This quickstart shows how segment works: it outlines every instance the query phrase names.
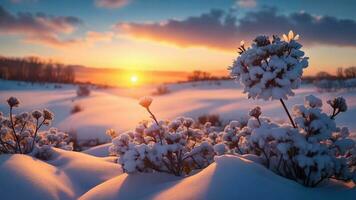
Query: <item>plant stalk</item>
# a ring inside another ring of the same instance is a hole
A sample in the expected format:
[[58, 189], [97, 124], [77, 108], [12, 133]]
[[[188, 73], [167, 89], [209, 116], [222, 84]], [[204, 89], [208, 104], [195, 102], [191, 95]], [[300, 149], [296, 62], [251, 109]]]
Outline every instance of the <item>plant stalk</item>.
[[284, 109], [288, 116], [293, 127], [296, 128], [297, 128], [288, 110], [283, 100], [284, 99], [280, 99], [281, 104], [282, 104]]

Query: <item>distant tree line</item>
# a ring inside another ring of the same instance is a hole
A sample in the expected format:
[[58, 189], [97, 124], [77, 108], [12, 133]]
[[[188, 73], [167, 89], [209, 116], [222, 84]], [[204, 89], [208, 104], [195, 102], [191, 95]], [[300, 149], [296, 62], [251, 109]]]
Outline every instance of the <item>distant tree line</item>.
[[230, 77], [226, 76], [212, 76], [211, 73], [203, 71], [195, 70], [197, 71], [193, 71], [187, 78], [187, 81], [192, 82], [197, 81], [214, 80], [221, 80], [230, 79]]
[[323, 71], [318, 72], [315, 76], [316, 79], [349, 79], [356, 78], [356, 66], [352, 66], [345, 68], [339, 67], [336, 72], [336, 75], [333, 75], [327, 72]]
[[341, 67], [337, 68], [336, 73], [336, 75], [330, 73], [325, 71], [321, 71], [316, 74], [313, 76], [303, 76], [303, 78], [302, 79], [306, 81], [312, 81], [317, 80], [315, 81], [326, 80], [343, 80], [352, 79], [356, 78], [356, 66], [350, 66], [352, 67], [347, 67], [345, 68]]
[[37, 57], [13, 58], [0, 56], [0, 78], [7, 80], [14, 80], [34, 82], [43, 82], [66, 83], [73, 83], [75, 80], [75, 72], [73, 67], [58, 63], [54, 63], [50, 61], [45, 61]]

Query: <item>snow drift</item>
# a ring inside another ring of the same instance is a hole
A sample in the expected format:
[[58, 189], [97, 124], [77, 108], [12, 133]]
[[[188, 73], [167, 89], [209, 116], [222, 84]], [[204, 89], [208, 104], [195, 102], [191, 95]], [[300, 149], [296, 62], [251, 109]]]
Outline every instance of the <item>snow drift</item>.
[[306, 188], [293, 181], [286, 179], [275, 174], [259, 164], [253, 162], [242, 157], [227, 155], [215, 157], [216, 162], [212, 164], [198, 173], [189, 177], [182, 179], [164, 173], [136, 174], [130, 175], [124, 174], [103, 183], [90, 190], [80, 198], [81, 200], [102, 199], [108, 200], [121, 199], [153, 199], [157, 200], [176, 199], [261, 199], [277, 199], [288, 196], [288, 199], [354, 199], [356, 195], [356, 188], [333, 180], [317, 188]]
[[27, 155], [14, 154], [12, 155], [0, 155], [0, 189], [1, 199], [42, 199], [46, 200], [67, 199], [75, 199], [79, 196], [98, 184], [122, 173], [120, 166], [102, 158], [98, 158], [85, 154], [55, 149], [54, 159], [47, 163]]

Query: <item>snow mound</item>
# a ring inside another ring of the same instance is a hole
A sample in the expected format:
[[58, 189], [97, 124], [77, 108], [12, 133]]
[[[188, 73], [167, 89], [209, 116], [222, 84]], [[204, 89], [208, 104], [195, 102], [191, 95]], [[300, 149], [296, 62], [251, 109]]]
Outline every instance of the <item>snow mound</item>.
[[107, 157], [109, 153], [109, 147], [113, 144], [111, 143], [105, 143], [107, 144], [103, 144], [101, 145], [95, 146], [84, 151], [81, 152], [84, 153], [94, 156], [99, 157]]
[[99, 158], [88, 155], [82, 153], [66, 151], [58, 149], [55, 149], [54, 157], [51, 161], [45, 162], [29, 156], [16, 154], [10, 155], [0, 155], [0, 189], [1, 199], [48, 199], [52, 200], [61, 199], [75, 199], [93, 187], [101, 183], [122, 173], [120, 166], [103, 158]]
[[89, 191], [79, 198], [79, 200], [95, 200], [99, 199], [104, 200], [130, 199], [145, 199], [152, 194], [162, 190], [167, 183], [169, 184], [182, 178], [176, 176], [164, 173], [145, 173], [129, 174], [131, 175], [125, 173], [119, 176], [109, 180], [97, 186]]
[[75, 197], [75, 193], [72, 188], [72, 183], [66, 174], [61, 171], [58, 171], [57, 168], [46, 163], [25, 155], [16, 154], [14, 155], [0, 155], [0, 183], [1, 181], [0, 193], [2, 199], [26, 199], [32, 197], [29, 199], [72, 199]]
[[332, 181], [317, 188], [306, 188], [290, 180], [278, 176], [261, 165], [241, 157], [227, 155], [216, 157], [216, 163], [214, 163], [200, 172], [184, 179], [174, 180], [175, 177], [165, 174], [156, 173], [150, 174], [138, 174], [130, 175], [124, 174], [108, 181], [92, 189], [81, 197], [82, 200], [99, 199], [107, 200], [114, 199], [153, 199], [157, 200], [174, 199], [182, 199], [180, 200], [190, 199], [278, 199], [284, 196], [290, 199], [353, 199], [356, 195], [356, 188], [342, 184], [336, 181]]

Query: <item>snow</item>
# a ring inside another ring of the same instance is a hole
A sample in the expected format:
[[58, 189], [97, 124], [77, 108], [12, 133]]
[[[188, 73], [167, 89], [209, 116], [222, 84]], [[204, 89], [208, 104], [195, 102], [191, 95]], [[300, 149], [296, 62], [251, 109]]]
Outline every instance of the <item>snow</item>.
[[244, 87], [244, 93], [247, 93], [249, 98], [256, 99], [272, 100], [277, 99], [288, 99], [288, 96], [292, 96], [295, 94], [292, 90], [300, 87], [302, 73], [304, 68], [308, 67], [308, 57], [304, 57], [304, 53], [301, 49], [302, 45], [296, 41], [298, 37], [294, 37], [294, 33], [290, 30], [288, 37], [284, 35], [284, 41], [275, 35], [269, 39], [269, 37], [264, 35], [258, 36], [253, 40], [251, 47], [245, 48], [243, 43], [239, 49], [239, 54], [231, 67], [229, 67], [230, 75], [240, 82]]
[[16, 154], [12, 155], [0, 155], [0, 193], [2, 199], [46, 199], [50, 200], [61, 199], [74, 199], [100, 183], [121, 174], [121, 167], [106, 159], [94, 157], [86, 154], [55, 149], [55, 157], [52, 161], [45, 162], [29, 156]]
[[84, 151], [81, 152], [94, 156], [99, 157], [106, 157], [108, 156], [109, 148], [112, 144], [113, 143], [107, 143], [105, 144], [99, 145], [91, 148]]
[[[149, 119], [149, 115], [138, 103], [137, 93], [143, 96], [149, 95], [154, 91], [155, 87], [150, 88], [146, 87], [140, 88], [96, 90], [92, 91], [89, 97], [78, 98], [76, 94], [76, 87], [71, 85], [64, 85], [59, 89], [53, 89], [53, 85], [40, 85], [15, 87], [17, 82], [0, 80], [0, 111], [7, 113], [5, 102], [8, 97], [13, 96], [17, 97], [21, 102], [20, 107], [15, 109], [15, 111], [29, 111], [46, 107], [55, 113], [55, 118], [52, 125], [63, 131], [75, 132], [80, 140], [94, 139], [98, 138], [102, 144], [110, 141], [110, 137], [105, 134], [107, 129], [112, 128], [118, 132], [122, 132], [132, 129], [140, 121], [144, 119]], [[251, 109], [257, 105], [262, 107], [264, 115], [268, 116], [277, 121], [288, 121], [287, 117], [281, 112], [284, 112], [279, 101], [266, 102], [262, 100], [255, 100], [247, 99], [243, 93], [243, 89], [233, 81], [211, 81], [209, 82], [200, 82], [168, 85], [170, 93], [162, 96], [153, 96], [154, 100], [150, 108], [155, 114], [157, 118], [163, 120], [168, 119], [173, 119], [179, 116], [183, 116], [195, 118], [205, 114], [219, 114], [220, 118], [226, 123], [231, 120], [237, 119], [246, 114]], [[304, 85], [299, 89], [295, 90], [295, 96], [288, 99], [285, 103], [291, 109], [293, 105], [303, 103], [305, 95], [316, 94], [324, 102], [337, 96], [343, 96], [346, 100], [348, 104], [348, 108], [347, 112], [339, 114], [335, 121], [341, 126], [348, 126], [352, 135], [356, 133], [356, 124], [351, 116], [356, 116], [356, 93], [344, 91], [325, 93], [318, 93], [317, 88], [310, 85]], [[74, 114], [70, 114], [71, 107], [77, 104], [83, 108], [83, 111]], [[332, 114], [330, 106], [324, 103], [322, 109]], [[6, 84], [6, 90], [2, 90]]]
[[[216, 162], [201, 171], [194, 171], [190, 177], [178, 177], [164, 173], [138, 173], [129, 175], [122, 172], [121, 166], [117, 164], [115, 157], [106, 157], [110, 143], [94, 147], [83, 152], [70, 152], [55, 148], [55, 153], [53, 159], [45, 162], [27, 155], [0, 155], [0, 194], [3, 199], [128, 199], [273, 199], [284, 197], [291, 199], [354, 199], [356, 195], [356, 187], [352, 184], [344, 184], [335, 180], [322, 184], [316, 188], [306, 188], [295, 182], [279, 176], [267, 169], [261, 165], [261, 158], [254, 155], [232, 156], [227, 155], [215, 157]], [[54, 113], [55, 117], [52, 125], [62, 131], [76, 132], [80, 140], [97, 138], [104, 143], [112, 140], [104, 132], [111, 127], [119, 133], [133, 129], [141, 119], [149, 119], [149, 115], [138, 103], [138, 97], [149, 95], [156, 87], [150, 87], [125, 89], [119, 88], [103, 90], [93, 89], [90, 96], [78, 98], [76, 94], [76, 86], [63, 84], [61, 88], [55, 89], [53, 84], [42, 85], [21, 83], [0, 80], [0, 112], [8, 113], [5, 102], [8, 97], [15, 96], [20, 100], [20, 107], [15, 109], [16, 113], [38, 109], [46, 107]], [[261, 100], [248, 100], [243, 93], [243, 89], [231, 81], [211, 81], [168, 85], [170, 93], [160, 96], [153, 96], [153, 101], [150, 107], [159, 120], [172, 120], [179, 116], [185, 116], [195, 118], [203, 114], [219, 114], [221, 119], [226, 123], [231, 119], [238, 120], [230, 123], [230, 128], [242, 126], [240, 118], [244, 116], [253, 108], [260, 104], [263, 114], [270, 117], [275, 121], [283, 121], [288, 122], [278, 101], [268, 102]], [[336, 119], [336, 123], [340, 126], [348, 126], [351, 135], [356, 133], [356, 125], [353, 118], [356, 114], [356, 93], [343, 91], [323, 93], [318, 93], [318, 89], [308, 85], [302, 85], [286, 103], [290, 109], [296, 104], [302, 104], [306, 95], [315, 94], [324, 102], [337, 96], [343, 96], [348, 104], [347, 111], [339, 114]], [[76, 104], [83, 106], [83, 111], [70, 115], [70, 110]], [[348, 140], [340, 140], [338, 146], [348, 148], [353, 142]], [[308, 105], [320, 106], [319, 101], [309, 96]], [[325, 102], [321, 109], [332, 113], [330, 106]], [[218, 145], [213, 148], [220, 152], [225, 151], [226, 146]], [[341, 137], [347, 137], [348, 131], [343, 128], [340, 132]], [[251, 126], [258, 121], [250, 120]], [[171, 127], [178, 126], [172, 123]], [[280, 146], [282, 150], [286, 147]]]
[[[101, 199], [109, 200], [120, 199], [153, 199], [157, 200], [172, 199], [202, 199], [206, 200], [213, 199], [279, 199], [283, 197], [290, 199], [354, 199], [356, 193], [356, 189], [342, 184], [336, 181], [332, 181], [317, 188], [312, 189], [308, 189], [294, 182], [277, 175], [260, 165], [241, 157], [224, 155], [215, 158], [216, 162], [194, 175], [181, 179], [166, 174], [158, 173], [128, 175], [124, 174], [103, 183], [89, 191], [79, 198], [82, 200]], [[134, 189], [135, 187], [140, 189]]]

